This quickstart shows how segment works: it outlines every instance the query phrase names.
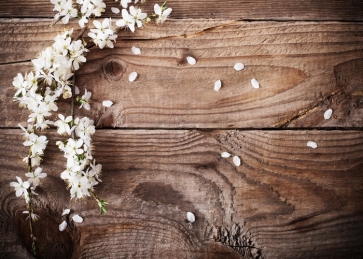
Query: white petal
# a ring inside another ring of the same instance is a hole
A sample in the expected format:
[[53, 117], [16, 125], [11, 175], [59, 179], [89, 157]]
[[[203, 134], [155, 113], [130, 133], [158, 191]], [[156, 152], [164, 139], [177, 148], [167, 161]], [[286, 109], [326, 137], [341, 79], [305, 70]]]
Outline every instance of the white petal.
[[120, 13], [120, 9], [115, 7], [111, 7], [111, 11], [116, 14]]
[[307, 144], [308, 147], [314, 148], [314, 149], [318, 147], [317, 143], [312, 141], [308, 141]]
[[242, 63], [237, 63], [234, 65], [234, 69], [238, 71], [245, 69], [244, 68], [244, 64]]
[[254, 77], [252, 80], [251, 78], [251, 83], [253, 88], [258, 89], [259, 87], [259, 83]]
[[64, 221], [59, 225], [59, 229], [61, 232], [65, 230], [67, 226], [67, 223], [68, 222]]
[[187, 62], [191, 65], [195, 65], [196, 63], [196, 59], [190, 56], [187, 57]]
[[134, 79], [136, 79], [138, 75], [137, 72], [132, 72], [129, 76], [129, 81], [132, 82], [136, 80]]
[[223, 152], [221, 155], [221, 157], [226, 158], [230, 157], [231, 155], [231, 154], [227, 152]]
[[78, 223], [82, 223], [83, 222], [83, 218], [81, 217], [77, 214], [73, 216], [72, 219], [74, 222]]
[[113, 104], [113, 102], [109, 100], [106, 100], [102, 102], [102, 105], [105, 107], [111, 107]]
[[214, 85], [214, 89], [215, 91], [219, 91], [222, 85], [221, 80], [217, 80]]
[[189, 222], [195, 222], [195, 215], [191, 212], [187, 212], [187, 218]]
[[240, 166], [241, 165], [241, 161], [239, 157], [238, 156], [234, 156], [233, 158], [233, 162], [236, 166]]
[[332, 109], [328, 109], [326, 112], [325, 110], [324, 117], [326, 120], [331, 118], [333, 110]]
[[80, 94], [80, 90], [75, 84], [75, 93], [76, 95]]
[[134, 46], [131, 48], [131, 49], [134, 54], [136, 55], [140, 55], [141, 53], [141, 52], [140, 48], [138, 48]]
[[62, 216], [66, 215], [70, 213], [70, 209], [64, 209], [63, 213], [62, 211]]

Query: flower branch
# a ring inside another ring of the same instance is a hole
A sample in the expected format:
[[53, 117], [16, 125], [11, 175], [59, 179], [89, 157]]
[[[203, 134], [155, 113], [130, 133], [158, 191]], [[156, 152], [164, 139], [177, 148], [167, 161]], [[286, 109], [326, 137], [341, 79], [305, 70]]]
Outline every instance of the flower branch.
[[[171, 13], [172, 9], [166, 7], [166, 1], [160, 6], [155, 3], [153, 15], [148, 15], [142, 12], [141, 8], [130, 5], [133, 0], [120, 0], [123, 8], [121, 12], [122, 18], [113, 23], [111, 18], [106, 18], [101, 22], [97, 20], [93, 20], [94, 27], [87, 34], [91, 40], [91, 44], [88, 48], [83, 36], [88, 29], [87, 25], [91, 18], [100, 17], [105, 10], [106, 6], [103, 0], [49, 0], [55, 5], [53, 10], [57, 12], [54, 24], [61, 20], [65, 25], [71, 19], [79, 19], [78, 23], [82, 30], [76, 37], [72, 39], [73, 29], [65, 30], [54, 38], [54, 43], [38, 54], [36, 58], [32, 60], [33, 70], [24, 74], [19, 73], [13, 80], [13, 85], [15, 89], [14, 101], [18, 103], [20, 107], [30, 110], [27, 127], [19, 126], [23, 131], [24, 140], [23, 145], [29, 148], [28, 156], [23, 159], [26, 164], [27, 171], [26, 176], [27, 180], [23, 181], [21, 177], [16, 176], [17, 182], [11, 182], [10, 186], [14, 188], [17, 197], [24, 196], [27, 208], [24, 212], [28, 216], [32, 242], [32, 251], [35, 256], [37, 252], [35, 236], [33, 234], [33, 224], [39, 217], [34, 213], [33, 202], [36, 188], [41, 184], [41, 179], [47, 176], [40, 166], [48, 142], [47, 137], [38, 133], [43, 131], [52, 126], [56, 127], [58, 135], [67, 136], [65, 140], [59, 140], [55, 142], [66, 158], [66, 168], [59, 176], [67, 183], [67, 187], [70, 191], [70, 198], [80, 199], [91, 195], [98, 204], [101, 214], [107, 213], [106, 207], [109, 203], [98, 197], [95, 192], [94, 186], [101, 182], [101, 173], [102, 165], [96, 163], [92, 153], [94, 149], [92, 138], [95, 132], [94, 121], [86, 117], [81, 118], [75, 117], [75, 102], [80, 103], [80, 108], [91, 109], [90, 101], [92, 93], [86, 90], [81, 97], [77, 96], [76, 78], [75, 73], [86, 60], [86, 54], [92, 46], [113, 48], [118, 36], [117, 32], [122, 29], [128, 29], [133, 32], [147, 23], [153, 21], [158, 24], [163, 23]], [[50, 120], [58, 110], [57, 101], [61, 98], [70, 100], [70, 116], [58, 114], [58, 119], [54, 121]], [[115, 13], [120, 12], [117, 8], [111, 8]], [[107, 105], [112, 105], [111, 101], [107, 101]], [[140, 1], [134, 0], [135, 5]], [[64, 230], [64, 226], [59, 228]]]

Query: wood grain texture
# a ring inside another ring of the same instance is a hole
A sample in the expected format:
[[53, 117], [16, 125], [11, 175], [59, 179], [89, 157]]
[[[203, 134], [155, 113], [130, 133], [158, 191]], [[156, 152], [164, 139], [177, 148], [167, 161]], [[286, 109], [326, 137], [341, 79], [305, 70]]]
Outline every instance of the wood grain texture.
[[[286, 1], [282, 0], [228, 1], [221, 2], [217, 0], [201, 0], [197, 1], [187, 0], [169, 0], [168, 5], [173, 8], [172, 18], [180, 19], [191, 18], [215, 18], [239, 20], [241, 19], [252, 20], [303, 20], [324, 21], [328, 20], [351, 21], [363, 21], [363, 5], [362, 1], [358, 0], [340, 1], [342, 0], [322, 0], [318, 1], [310, 0], [292, 0]], [[52, 17], [56, 14], [52, 10], [54, 7], [49, 0], [27, 0], [29, 1], [14, 0], [10, 1], [2, 0], [0, 3], [0, 17]], [[111, 6], [117, 7], [120, 5], [113, 0], [105, 0], [107, 7], [105, 16], [115, 16], [110, 9]], [[163, 1], [148, 1], [144, 8], [149, 14], [153, 11], [152, 6], [156, 3], [161, 4]]]
[[[252, 23], [214, 20], [173, 20], [162, 26], [150, 26], [134, 34], [123, 31], [114, 49], [93, 50], [87, 57], [88, 61], [78, 73], [76, 83], [82, 92], [86, 89], [94, 93], [92, 97], [92, 112], [82, 114], [93, 117], [100, 127], [147, 128], [247, 128], [296, 127], [309, 128], [332, 127], [361, 127], [363, 123], [363, 107], [362, 102], [363, 82], [363, 23], [317, 23], [295, 22], [291, 23], [257, 22]], [[28, 118], [26, 112], [19, 110], [12, 102], [12, 81], [17, 72], [30, 70], [30, 60], [38, 51], [51, 44], [56, 33], [62, 26], [50, 28], [45, 21], [21, 20], [14, 24], [3, 20], [0, 26], [3, 39], [0, 50], [3, 63], [0, 67], [0, 74], [4, 76], [0, 84], [0, 122], [3, 127], [14, 127]], [[135, 82], [130, 83], [127, 78], [133, 70], [140, 74]], [[222, 88], [218, 93], [213, 90], [214, 81], [222, 79]], [[333, 117], [329, 120], [324, 120], [323, 113], [329, 108], [333, 109]], [[245, 69], [238, 72], [233, 69], [235, 62], [244, 62]], [[189, 66], [185, 58], [190, 55], [197, 59], [197, 65]], [[115, 104], [107, 110], [101, 105], [103, 100], [112, 100]], [[139, 56], [132, 55], [131, 46], [138, 46], [143, 53]], [[253, 89], [249, 80], [256, 78], [260, 84], [260, 89]], [[62, 105], [60, 112], [65, 112]]]
[[[363, 177], [363, 131], [209, 131], [155, 130], [99, 130], [94, 140], [96, 147], [95, 157], [103, 166], [102, 182], [97, 189], [99, 196], [110, 202], [108, 215], [100, 217], [94, 200], [69, 201], [69, 195], [59, 176], [64, 164], [62, 156], [55, 146], [55, 134], [47, 134], [51, 142], [42, 168], [49, 176], [42, 182], [36, 204], [36, 211], [42, 218], [35, 226], [35, 234], [38, 238], [39, 258], [280, 258], [360, 258], [363, 253], [363, 242], [361, 235], [363, 228]], [[17, 176], [23, 176], [24, 167], [20, 156], [27, 151], [21, 144], [20, 130], [4, 130], [0, 130], [0, 206], [0, 258], [32, 258], [23, 246], [28, 246], [28, 227], [22, 213], [24, 209], [23, 200], [16, 198], [9, 184]], [[67, 207], [85, 217], [82, 224], [71, 223], [65, 232], [59, 233], [57, 228], [61, 221], [60, 213]], [[224, 150], [241, 157], [242, 165], [236, 168], [230, 160], [219, 156]], [[186, 223], [186, 211], [192, 211], [196, 216], [196, 223]], [[308, 148], [305, 143], [310, 140], [317, 141], [318, 149]]]

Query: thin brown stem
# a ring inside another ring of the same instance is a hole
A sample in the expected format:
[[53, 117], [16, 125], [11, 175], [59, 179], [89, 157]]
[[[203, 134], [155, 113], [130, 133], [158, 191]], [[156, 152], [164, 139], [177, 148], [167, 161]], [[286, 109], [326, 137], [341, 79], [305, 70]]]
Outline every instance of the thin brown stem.
[[75, 41], [79, 40], [83, 35], [84, 33], [88, 28], [86, 25], [83, 29], [82, 27], [82, 29], [78, 35], [74, 40]]
[[[71, 114], [73, 120], [74, 118], [74, 114], [75, 98], [75, 84], [76, 76], [74, 72], [72, 80], [72, 90], [71, 107]], [[75, 138], [74, 133], [74, 131], [72, 131], [71, 136], [73, 140]]]
[[[29, 198], [29, 202], [27, 204], [27, 208], [29, 215], [29, 223], [30, 231], [32, 242], [32, 251], [35, 256], [37, 254], [36, 241], [35, 237], [33, 233], [33, 213], [32, 198], [32, 194], [30, 186], [27, 191], [28, 191]], [[29, 154], [27, 162], [27, 166], [28, 172], [32, 172], [32, 169], [31, 158]]]
[[29, 187], [28, 191], [29, 195], [29, 201], [27, 205], [27, 207], [29, 215], [29, 221], [30, 233], [32, 241], [32, 251], [35, 256], [37, 253], [36, 243], [36, 239], [33, 232], [33, 214], [32, 197], [31, 189]]
[[61, 19], [59, 16], [58, 19], [57, 19], [49, 26], [52, 27], [58, 23]]

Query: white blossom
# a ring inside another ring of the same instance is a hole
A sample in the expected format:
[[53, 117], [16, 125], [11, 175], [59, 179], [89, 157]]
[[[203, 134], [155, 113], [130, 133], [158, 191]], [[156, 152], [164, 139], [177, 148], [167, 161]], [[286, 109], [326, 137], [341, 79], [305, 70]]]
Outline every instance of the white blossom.
[[129, 10], [130, 14], [130, 15], [134, 21], [134, 22], [138, 27], [142, 27], [143, 21], [143, 20], [147, 18], [147, 14], [142, 12], [140, 8], [135, 8], [134, 6], [130, 6]]
[[[40, 218], [37, 214], [33, 213], [31, 213], [28, 211], [23, 211], [23, 214], [30, 214], [31, 215], [31, 220], [34, 221], [38, 220]], [[29, 219], [30, 217], [29, 215], [26, 219]]]
[[91, 137], [89, 137], [95, 133], [95, 130], [94, 121], [86, 117], [82, 118], [83, 119], [76, 118], [75, 123], [75, 131], [76, 135], [85, 141], [85, 142], [90, 141]]
[[70, 125], [71, 120], [72, 122], [72, 116], [67, 116], [66, 118], [61, 114], [58, 115], [59, 119], [60, 120], [55, 121], [54, 126], [58, 127], [57, 132], [58, 134], [63, 135], [65, 134], [70, 135], [72, 131]]
[[25, 175], [30, 178], [28, 178], [28, 182], [34, 186], [35, 187], [39, 185], [40, 183], [40, 178], [44, 178], [48, 175], [46, 173], [42, 173], [42, 168], [38, 167], [32, 172], [26, 173]]
[[95, 29], [91, 29], [89, 33], [88, 32], [88, 36], [92, 38], [95, 44], [101, 49], [102, 49], [106, 46], [110, 48], [113, 48], [114, 46], [112, 41], [116, 41], [117, 35], [112, 28], [111, 23], [111, 18], [105, 18], [101, 24], [98, 20], [94, 20], [93, 23], [94, 24], [96, 28]]
[[117, 21], [116, 22], [116, 26], [123, 28], [128, 27], [133, 33], [135, 30], [135, 19], [130, 15], [126, 9], [124, 9], [121, 11], [122, 17], [123, 18]]
[[121, 0], [120, 3], [121, 4], [123, 8], [127, 8], [129, 3], [133, 2], [131, 1], [133, 0]]
[[90, 110], [89, 98], [90, 100], [92, 93], [87, 91], [87, 89], [85, 89], [85, 93], [81, 98], [77, 99], [80, 103], [81, 102], [80, 108], [82, 108], [82, 107], [87, 110]]
[[17, 176], [16, 177], [16, 178], [18, 182], [12, 182], [11, 181], [10, 186], [15, 188], [17, 198], [23, 194], [26, 196], [28, 195], [28, 191], [26, 190], [30, 187], [30, 183], [27, 181], [23, 182], [21, 178]]
[[37, 154], [42, 155], [44, 154], [44, 151], [48, 142], [46, 136], [39, 136], [33, 133], [31, 133], [30, 132], [29, 137], [23, 144], [25, 146], [30, 146], [31, 154], [33, 155]]
[[154, 11], [156, 15], [158, 15], [156, 22], [157, 24], [161, 24], [165, 21], [172, 11], [172, 8], [168, 8], [164, 10], [163, 10], [162, 6], [160, 6], [157, 4], [155, 4], [154, 7]]

